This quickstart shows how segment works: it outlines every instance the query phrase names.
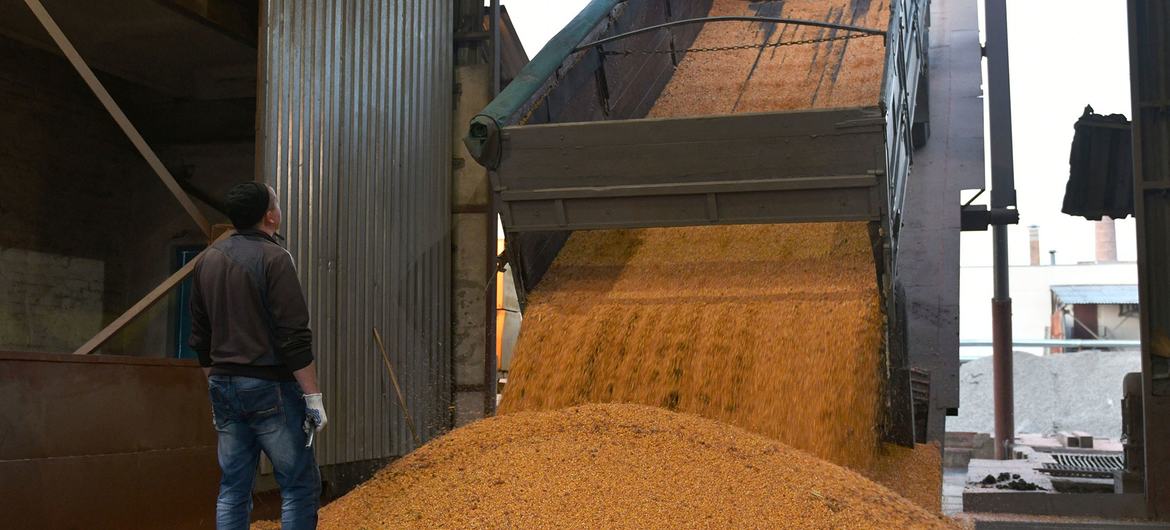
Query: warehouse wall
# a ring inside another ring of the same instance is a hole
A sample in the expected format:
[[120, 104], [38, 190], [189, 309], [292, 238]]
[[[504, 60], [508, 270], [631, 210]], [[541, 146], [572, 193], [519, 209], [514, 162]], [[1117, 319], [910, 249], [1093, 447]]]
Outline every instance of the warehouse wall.
[[[0, 348], [40, 351], [58, 351], [97, 332], [106, 308], [125, 293], [122, 264], [112, 262], [125, 225], [122, 220], [128, 212], [109, 185], [109, 174], [133, 181], [143, 176], [132, 169], [131, 148], [64, 61], [6, 38], [0, 38], [0, 115], [0, 226], [0, 248], [4, 251], [5, 274], [0, 275], [0, 289], [4, 294], [2, 321], [24, 327], [24, 334], [0, 334]], [[69, 299], [47, 295], [54, 284], [70, 275], [98, 290], [85, 296], [97, 298], [96, 312], [64, 328], [52, 325], [46, 318], [55, 308], [68, 314]], [[89, 260], [103, 266], [80, 269], [68, 262], [72, 258]]]
[[68, 351], [87, 340], [101, 325], [104, 272], [104, 262], [99, 260], [64, 256], [16, 248], [0, 248], [0, 327], [5, 347], [22, 351], [48, 350], [53, 351]]
[[[0, 275], [0, 320], [6, 329], [19, 328], [20, 333], [0, 332], [0, 349], [57, 352], [74, 350], [172, 273], [174, 247], [204, 243], [202, 235], [63, 57], [5, 37], [0, 39], [0, 125], [0, 236], [0, 254], [6, 274]], [[152, 114], [155, 122], [141, 129], [172, 171], [214, 194], [220, 194], [230, 182], [252, 178], [255, 145], [249, 138], [218, 142], [187, 143], [154, 141], [168, 131], [183, 129], [183, 121], [172, 119], [171, 99], [108, 75], [99, 76], [135, 121]], [[173, 302], [162, 303], [104, 347], [104, 352], [165, 357], [170, 351]], [[214, 223], [224, 218], [204, 205], [203, 210]], [[254, 110], [242, 109], [246, 121], [254, 121]]]
[[1138, 314], [1127, 314], [1122, 312], [1122, 306], [1115, 304], [1102, 304], [1097, 306], [1098, 322], [1098, 333], [1103, 338], [1110, 338], [1124, 340], [1140, 340], [1140, 322]]
[[330, 414], [330, 427], [323, 431], [317, 461], [324, 466], [400, 456], [415, 447], [371, 331], [378, 327], [419, 434], [424, 441], [449, 428], [451, 415], [450, 272], [450, 208], [453, 15], [450, 2], [438, 0], [269, 0], [262, 3], [261, 58], [262, 177], [276, 188], [284, 209], [286, 235], [311, 307], [319, 373]]

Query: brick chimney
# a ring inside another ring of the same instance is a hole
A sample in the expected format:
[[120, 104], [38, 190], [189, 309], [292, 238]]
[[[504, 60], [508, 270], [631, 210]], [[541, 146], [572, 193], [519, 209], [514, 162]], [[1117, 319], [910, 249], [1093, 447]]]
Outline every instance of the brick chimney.
[[1104, 215], [1100, 221], [1095, 222], [1095, 236], [1096, 260], [1099, 263], [1112, 263], [1117, 261], [1116, 233], [1113, 219]]
[[1030, 262], [1031, 267], [1040, 265], [1040, 253], [1039, 230], [1038, 225], [1031, 225], [1029, 228]]

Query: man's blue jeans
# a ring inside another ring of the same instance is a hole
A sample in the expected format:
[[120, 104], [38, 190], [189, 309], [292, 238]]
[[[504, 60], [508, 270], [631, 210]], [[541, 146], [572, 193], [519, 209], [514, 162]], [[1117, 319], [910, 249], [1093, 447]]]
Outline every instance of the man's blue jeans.
[[221, 485], [217, 503], [217, 529], [248, 529], [252, 505], [252, 488], [262, 450], [272, 463], [282, 498], [282, 530], [312, 529], [316, 527], [321, 483], [312, 448], [305, 447], [307, 438], [302, 428], [306, 409], [300, 386], [295, 382], [280, 382], [247, 377], [214, 375], [209, 378], [209, 392], [218, 433], [218, 458], [222, 473]]

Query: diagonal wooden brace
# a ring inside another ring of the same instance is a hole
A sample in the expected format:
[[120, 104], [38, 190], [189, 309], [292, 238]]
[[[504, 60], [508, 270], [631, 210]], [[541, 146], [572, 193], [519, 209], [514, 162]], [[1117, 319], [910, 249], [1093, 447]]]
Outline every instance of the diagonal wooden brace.
[[27, 5], [84, 80], [132, 143], [198, 226], [208, 240], [212, 239], [211, 226], [206, 218], [180, 186], [158, 157], [97, 78], [46, 10], [40, 0], [24, 0]]
[[[73, 355], [87, 355], [92, 353], [103, 345], [124, 327], [160, 300], [192, 274], [199, 261], [205, 256], [207, 249], [205, 249], [165, 280], [158, 286], [74, 352]], [[233, 234], [235, 230], [226, 230], [214, 241], [219, 241]]]

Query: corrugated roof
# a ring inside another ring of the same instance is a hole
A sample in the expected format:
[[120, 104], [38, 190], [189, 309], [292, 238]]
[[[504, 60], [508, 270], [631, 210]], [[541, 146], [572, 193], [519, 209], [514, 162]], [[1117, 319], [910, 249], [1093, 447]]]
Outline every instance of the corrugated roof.
[[1138, 304], [1138, 294], [1137, 285], [1053, 285], [1050, 289], [1058, 302], [1064, 304]]

